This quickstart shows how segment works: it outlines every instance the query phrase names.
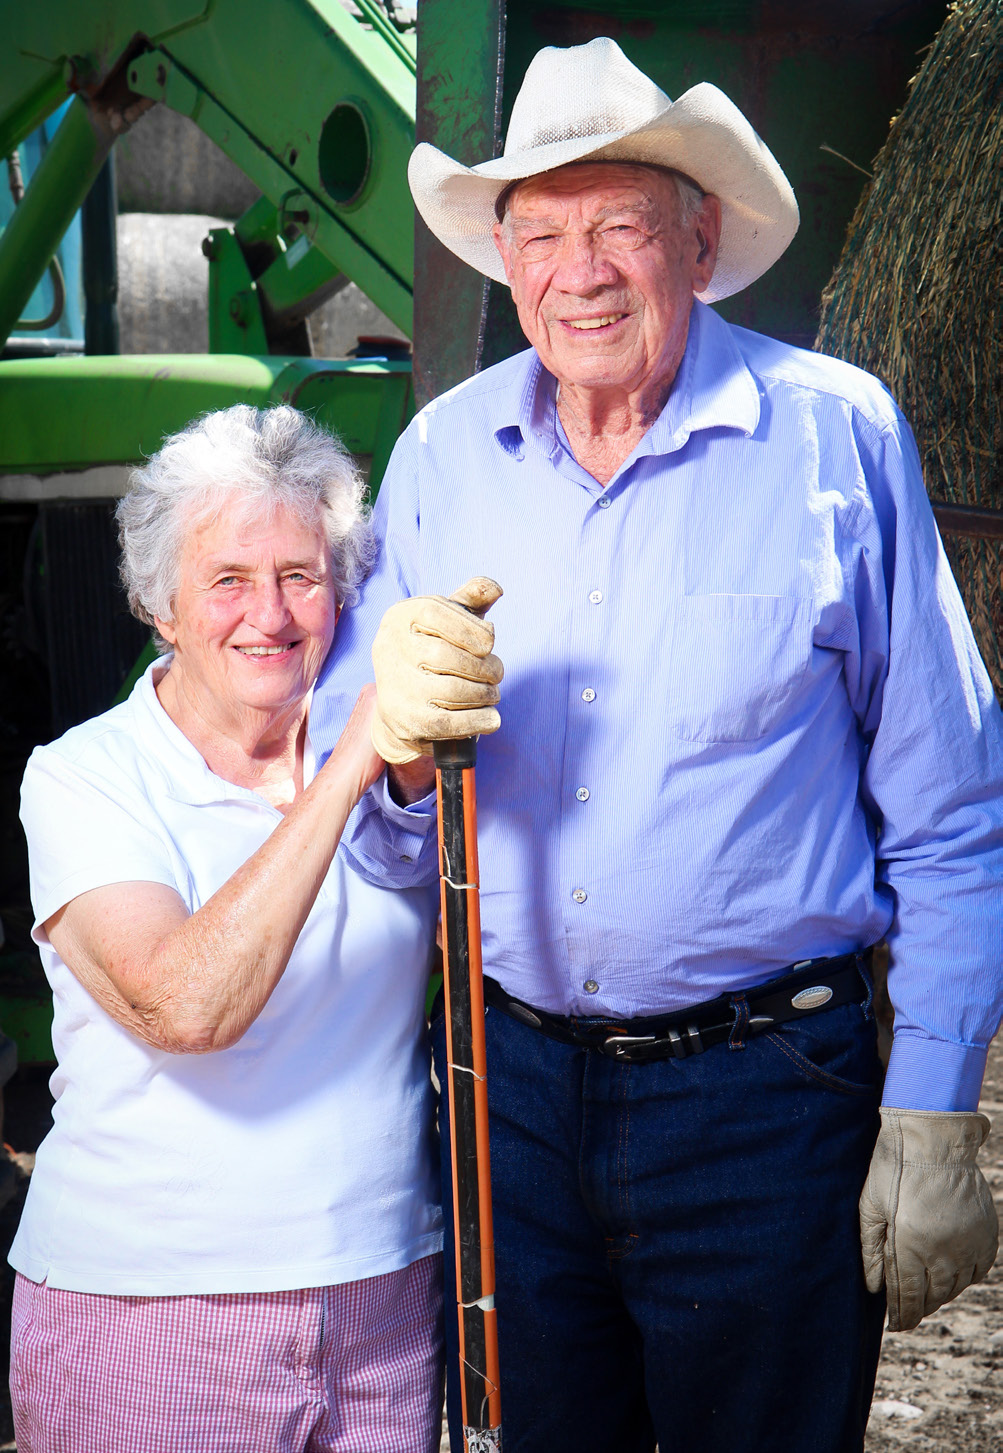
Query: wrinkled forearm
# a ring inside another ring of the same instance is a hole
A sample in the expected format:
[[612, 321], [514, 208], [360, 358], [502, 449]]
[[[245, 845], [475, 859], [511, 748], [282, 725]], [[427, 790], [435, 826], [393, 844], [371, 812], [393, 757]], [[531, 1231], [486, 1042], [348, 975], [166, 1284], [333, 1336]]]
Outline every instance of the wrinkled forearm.
[[254, 855], [198, 911], [177, 927], [152, 955], [147, 965], [146, 989], [131, 1005], [142, 1027], [137, 1030], [146, 1041], [173, 1053], [207, 1053], [234, 1045], [257, 1018], [282, 975], [328, 869], [351, 803], [347, 801], [342, 814], [334, 802], [331, 820], [324, 822], [319, 807], [328, 794], [319, 794], [292, 823], [290, 813]]
[[333, 758], [260, 847], [195, 913], [189, 915], [177, 893], [156, 883], [125, 883], [81, 895], [46, 924], [52, 945], [87, 990], [114, 1019], [151, 1046], [173, 1053], [205, 1053], [235, 1044], [259, 1014], [282, 975], [331, 862], [360, 786]]

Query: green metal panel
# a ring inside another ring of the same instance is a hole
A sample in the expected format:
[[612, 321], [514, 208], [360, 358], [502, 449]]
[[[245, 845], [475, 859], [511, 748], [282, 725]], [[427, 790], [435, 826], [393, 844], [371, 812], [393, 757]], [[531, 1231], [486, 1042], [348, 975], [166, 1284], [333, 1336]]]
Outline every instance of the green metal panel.
[[264, 355], [269, 351], [257, 284], [252, 277], [243, 251], [232, 228], [212, 228], [203, 246], [211, 265], [209, 272], [208, 331], [210, 352], [214, 354], [241, 353]]
[[[227, 265], [229, 254], [213, 247], [212, 234], [206, 248], [209, 259], [209, 337], [211, 352], [248, 351], [255, 353], [296, 354], [306, 352], [304, 335], [296, 330], [317, 307], [347, 284], [349, 278], [306, 237], [289, 216], [263, 196], [258, 199], [231, 229], [242, 258], [241, 267], [231, 272]], [[247, 291], [248, 279], [252, 281], [266, 341], [253, 346], [221, 321], [245, 313], [248, 299], [237, 295]]]
[[16, 360], [0, 362], [0, 469], [6, 472], [46, 473], [104, 463], [132, 463], [157, 450], [164, 437], [207, 409], [245, 402], [259, 406], [269, 399], [272, 386], [287, 361], [234, 355], [208, 358], [195, 355]]
[[[11, 88], [0, 89], [0, 94], [8, 97], [8, 103], [0, 111], [0, 157], [7, 157], [23, 139], [39, 127], [59, 106], [68, 97], [63, 67], [48, 67], [20, 96]], [[14, 53], [8, 48], [6, 52], [9, 59]], [[0, 59], [0, 76], [3, 72], [3, 65]]]
[[306, 239], [300, 237], [280, 250], [274, 261], [256, 280], [262, 299], [262, 307], [276, 317], [294, 313], [299, 316], [307, 316], [312, 309], [314, 298], [319, 301], [337, 289], [330, 286], [337, 278], [345, 282], [340, 273], [316, 247], [309, 246]]
[[[410, 206], [402, 218], [402, 185], [414, 135], [414, 69], [377, 34], [359, 25], [336, 0], [214, 0], [210, 25], [172, 37], [168, 47], [172, 56], [192, 76], [289, 171], [289, 183], [324, 201], [359, 242], [384, 259], [387, 267], [410, 286], [413, 267]], [[354, 104], [368, 128], [371, 151], [368, 170], [358, 196], [336, 205], [331, 201], [322, 164], [323, 131], [337, 105]]]
[[106, 77], [139, 34], [162, 39], [181, 32], [186, 25], [202, 25], [212, 7], [212, 0], [109, 0], [83, 4], [78, 0], [47, 0], [29, 4], [22, 0], [2, 0], [0, 7], [0, 33], [5, 38], [0, 48], [0, 155], [4, 156], [64, 100], [70, 89], [88, 77], [97, 82]]
[[374, 457], [372, 484], [375, 490], [393, 443], [411, 415], [410, 366], [407, 362], [340, 361], [236, 355], [160, 355], [6, 361], [0, 364], [0, 472], [43, 474], [104, 464], [131, 464], [156, 451], [166, 435], [179, 430], [201, 412], [242, 401], [259, 408], [283, 401], [306, 410], [338, 435], [353, 453]]
[[311, 414], [317, 421], [336, 434], [352, 453], [371, 457], [369, 480], [371, 495], [377, 493], [385, 464], [396, 440], [413, 413], [410, 362], [339, 361], [299, 358], [286, 361], [286, 367], [275, 377], [269, 402], [286, 402]]
[[413, 413], [410, 363], [402, 362], [380, 364], [298, 359], [289, 361], [272, 386], [270, 402], [287, 402], [307, 412], [338, 436], [352, 453], [371, 456], [370, 491], [375, 495], [394, 443]]

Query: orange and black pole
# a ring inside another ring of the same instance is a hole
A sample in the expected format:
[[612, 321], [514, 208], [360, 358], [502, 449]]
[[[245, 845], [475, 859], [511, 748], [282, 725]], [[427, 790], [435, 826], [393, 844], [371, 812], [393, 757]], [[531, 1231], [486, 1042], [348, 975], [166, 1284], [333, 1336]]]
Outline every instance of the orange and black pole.
[[501, 1453], [501, 1426], [488, 1125], [484, 1004], [482, 976], [475, 782], [476, 738], [435, 743], [434, 754], [437, 775], [441, 902], [446, 1013], [447, 1072], [450, 1121], [462, 1412], [466, 1453]]

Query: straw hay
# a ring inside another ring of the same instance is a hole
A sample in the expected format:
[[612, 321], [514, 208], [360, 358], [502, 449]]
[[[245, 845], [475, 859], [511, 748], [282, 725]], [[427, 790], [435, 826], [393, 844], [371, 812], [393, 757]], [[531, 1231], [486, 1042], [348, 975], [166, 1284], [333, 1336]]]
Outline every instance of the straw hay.
[[[904, 109], [895, 120], [852, 221], [841, 259], [822, 300], [822, 320], [815, 348], [842, 357], [880, 376], [892, 391], [915, 430], [931, 497], [1003, 510], [1003, 125], [1003, 0], [962, 0], [954, 5], [914, 79]], [[947, 536], [944, 541], [998, 696], [1003, 695], [1003, 541]]]

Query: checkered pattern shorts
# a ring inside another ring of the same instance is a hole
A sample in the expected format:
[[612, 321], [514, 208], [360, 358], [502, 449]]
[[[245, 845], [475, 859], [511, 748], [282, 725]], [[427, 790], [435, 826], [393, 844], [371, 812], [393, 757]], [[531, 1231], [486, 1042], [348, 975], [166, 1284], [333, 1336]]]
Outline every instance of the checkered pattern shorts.
[[442, 1266], [438, 1254], [393, 1273], [331, 1287], [273, 1293], [146, 1298], [73, 1293], [16, 1277], [11, 1340], [11, 1388], [18, 1453], [310, 1453], [431, 1453], [439, 1447], [442, 1398]]

